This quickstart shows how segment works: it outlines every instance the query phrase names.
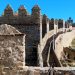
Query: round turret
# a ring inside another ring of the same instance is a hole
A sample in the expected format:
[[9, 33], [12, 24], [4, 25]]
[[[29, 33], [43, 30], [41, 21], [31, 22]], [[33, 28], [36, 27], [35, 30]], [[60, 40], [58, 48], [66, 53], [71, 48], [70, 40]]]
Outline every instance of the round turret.
[[73, 21], [71, 17], [70, 18], [69, 16], [68, 23], [73, 23]]
[[44, 14], [43, 17], [46, 18], [47, 18], [46, 14]]

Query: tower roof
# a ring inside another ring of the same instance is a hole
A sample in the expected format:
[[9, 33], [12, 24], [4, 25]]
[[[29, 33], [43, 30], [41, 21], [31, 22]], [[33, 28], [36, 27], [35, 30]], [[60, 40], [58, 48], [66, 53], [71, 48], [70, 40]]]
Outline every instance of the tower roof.
[[40, 10], [40, 7], [37, 5], [33, 5], [35, 6], [31, 9], [34, 10], [32, 9], [36, 9]]
[[24, 5], [21, 5], [19, 8], [19, 10], [25, 10]]
[[23, 10], [26, 15], [28, 15], [28, 13], [24, 6], [25, 5], [21, 5], [18, 10], [21, 11], [19, 10]]
[[43, 14], [43, 17], [47, 17], [46, 14]]
[[6, 10], [12, 10], [11, 6], [8, 4], [5, 9]]

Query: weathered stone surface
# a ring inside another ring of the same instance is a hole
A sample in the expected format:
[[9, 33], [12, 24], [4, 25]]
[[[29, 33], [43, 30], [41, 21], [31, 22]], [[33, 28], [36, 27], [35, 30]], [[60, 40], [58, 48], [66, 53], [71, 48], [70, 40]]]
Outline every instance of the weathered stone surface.
[[55, 68], [52, 70], [53, 69], [49, 69], [49, 67], [45, 68], [44, 66], [43, 68], [35, 67], [37, 68], [33, 67], [25, 67], [25, 69], [17, 69], [15, 68], [11, 70], [9, 67], [3, 67], [2, 70], [0, 66], [0, 75], [67, 75], [65, 74], [71, 75], [75, 75], [75, 70], [70, 71], [72, 70], [59, 70], [61, 69], [56, 70]]
[[11, 34], [9, 35], [14, 34], [22, 34], [20, 32], [13, 27], [9, 25], [5, 24], [1, 25], [0, 26], [0, 35], [6, 35]]
[[[11, 68], [17, 66], [15, 67], [20, 66], [24, 66], [25, 62], [25, 39], [24, 34], [21, 33], [13, 27], [9, 25], [3, 24], [5, 25], [1, 25], [0, 28], [0, 64], [6, 66], [6, 67], [10, 67]], [[2, 30], [3, 28], [3, 32]]]
[[40, 75], [40, 71], [38, 70], [36, 71], [35, 69], [34, 74], [35, 75]]

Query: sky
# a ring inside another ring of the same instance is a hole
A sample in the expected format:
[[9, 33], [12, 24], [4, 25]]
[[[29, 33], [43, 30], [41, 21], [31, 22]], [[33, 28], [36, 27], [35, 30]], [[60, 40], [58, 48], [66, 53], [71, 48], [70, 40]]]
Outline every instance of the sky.
[[4, 10], [7, 5], [7, 4], [11, 4], [9, 5], [13, 8], [14, 12], [17, 11], [20, 6], [20, 5], [24, 5], [24, 6], [30, 14], [31, 12], [32, 7], [36, 4], [38, 4], [41, 9], [41, 14], [45, 14], [49, 17], [48, 18], [52, 19], [50, 18], [61, 19], [67, 20], [70, 16], [74, 21], [75, 23], [75, 0], [0, 0], [0, 16], [2, 14]]

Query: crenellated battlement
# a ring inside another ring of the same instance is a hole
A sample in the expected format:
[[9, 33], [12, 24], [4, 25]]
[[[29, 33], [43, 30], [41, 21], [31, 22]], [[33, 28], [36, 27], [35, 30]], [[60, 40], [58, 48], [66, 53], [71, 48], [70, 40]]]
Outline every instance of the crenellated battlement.
[[[3, 16], [2, 14], [0, 17], [0, 24], [11, 24], [12, 25], [17, 24], [15, 25], [22, 24], [31, 24], [29, 25], [34, 24], [40, 24], [40, 20], [42, 15], [42, 23], [44, 23], [44, 24], [48, 21], [46, 21], [48, 17], [44, 14], [45, 15], [42, 14], [41, 16], [41, 10], [39, 6], [38, 5], [34, 5], [31, 11], [31, 13], [30, 15], [26, 8], [22, 5], [18, 8], [18, 12], [15, 13], [12, 7], [8, 4], [4, 10]], [[54, 18], [50, 18], [52, 19], [49, 19], [49, 23], [52, 24], [54, 23]], [[62, 19], [58, 19], [58, 24], [63, 24], [63, 20]], [[66, 21], [71, 22], [73, 23], [73, 21], [70, 16], [69, 20]], [[59, 26], [59, 28], [60, 28], [60, 27]]]
[[41, 16], [40, 13], [40, 7], [37, 5], [35, 5], [32, 9], [32, 10], [31, 14], [29, 14], [25, 7], [22, 5], [18, 8], [18, 12], [15, 13], [11, 6], [8, 4], [4, 10], [3, 16], [2, 14], [0, 17], [0, 24], [9, 24], [14, 25], [15, 24], [19, 25], [17, 24], [31, 24], [32, 23], [39, 24], [40, 16]]

